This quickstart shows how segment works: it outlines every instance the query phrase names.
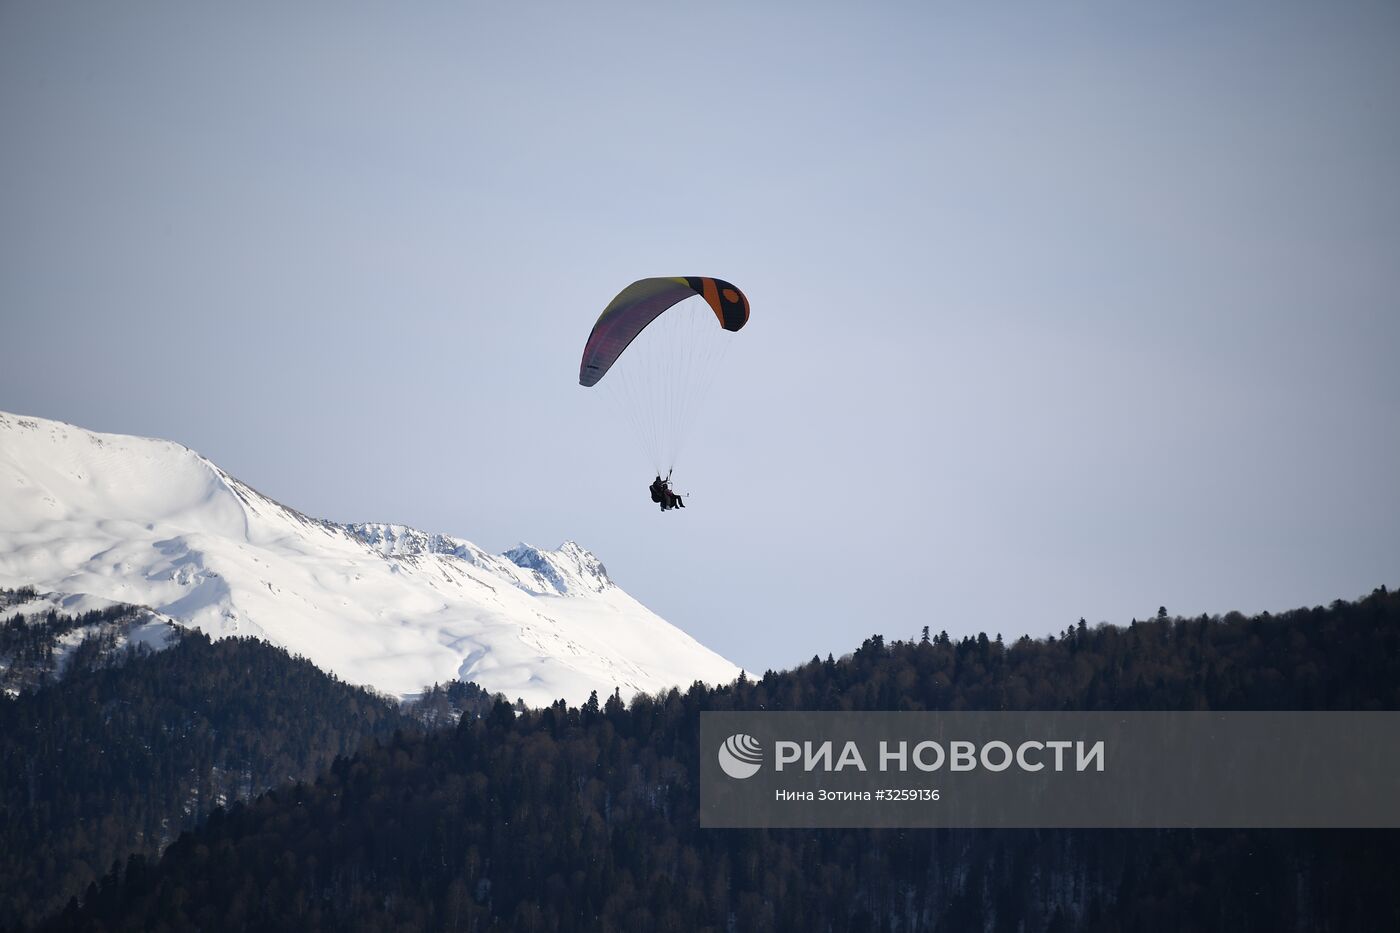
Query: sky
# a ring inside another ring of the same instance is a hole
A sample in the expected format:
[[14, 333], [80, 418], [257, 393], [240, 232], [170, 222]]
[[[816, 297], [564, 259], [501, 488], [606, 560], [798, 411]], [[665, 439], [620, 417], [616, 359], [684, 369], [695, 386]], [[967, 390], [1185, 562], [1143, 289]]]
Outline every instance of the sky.
[[[392, 521], [467, 538], [492, 550], [573, 539], [597, 553], [619, 585], [717, 651], [757, 672], [851, 650], [872, 633], [1047, 634], [1076, 623], [1322, 604], [1400, 582], [1400, 7], [1393, 3], [240, 3], [4, 3], [0, 15], [0, 409], [183, 442], [266, 494], [307, 513], [339, 521]], [[629, 281], [655, 275], [717, 275], [745, 290], [753, 316], [732, 342], [676, 468], [689, 508], [661, 516], [645, 492], [652, 474], [615, 405], [576, 382], [582, 345], [600, 310]]]

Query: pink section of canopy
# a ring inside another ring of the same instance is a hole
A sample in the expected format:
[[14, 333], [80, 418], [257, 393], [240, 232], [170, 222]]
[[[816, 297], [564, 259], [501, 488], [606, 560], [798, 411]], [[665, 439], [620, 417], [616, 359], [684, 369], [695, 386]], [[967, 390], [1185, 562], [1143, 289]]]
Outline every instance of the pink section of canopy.
[[683, 278], [649, 278], [637, 281], [621, 291], [603, 311], [590, 334], [584, 349], [580, 370], [579, 384], [586, 387], [596, 385], [631, 342], [662, 312], [681, 301], [697, 294]]

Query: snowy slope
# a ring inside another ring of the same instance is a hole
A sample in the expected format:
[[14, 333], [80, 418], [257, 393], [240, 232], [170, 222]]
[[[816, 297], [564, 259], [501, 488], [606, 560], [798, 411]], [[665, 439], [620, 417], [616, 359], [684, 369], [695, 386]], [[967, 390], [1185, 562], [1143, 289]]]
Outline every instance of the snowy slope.
[[63, 423], [0, 413], [0, 588], [30, 584], [58, 594], [80, 594], [146, 606], [216, 636], [254, 635], [285, 647], [349, 681], [402, 695], [456, 677], [537, 705], [562, 697], [577, 703], [596, 689], [601, 697], [620, 687], [624, 696], [698, 681], [728, 682], [740, 669], [646, 609], [611, 582], [598, 558], [570, 541], [553, 551], [522, 545], [502, 555], [489, 554], [468, 541], [393, 524], [344, 525], [313, 519], [267, 498], [181, 445], [166, 441], [90, 432]]

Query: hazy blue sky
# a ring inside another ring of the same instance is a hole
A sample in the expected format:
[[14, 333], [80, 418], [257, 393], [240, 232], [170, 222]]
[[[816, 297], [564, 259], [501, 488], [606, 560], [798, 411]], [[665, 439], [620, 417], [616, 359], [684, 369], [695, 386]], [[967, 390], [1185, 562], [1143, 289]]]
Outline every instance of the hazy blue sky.
[[[853, 648], [870, 632], [1047, 633], [1077, 621], [1316, 604], [1400, 581], [1400, 5], [1389, 3], [668, 3], [102, 4], [4, 1], [0, 15], [0, 409], [183, 441], [276, 499], [332, 520], [388, 520], [459, 535], [492, 549], [573, 538], [598, 553], [624, 588], [722, 653], [756, 670]], [[695, 498], [685, 514], [660, 516], [645, 496], [649, 472], [614, 408], [576, 383], [581, 346], [601, 306], [635, 277], [715, 274], [741, 285], [754, 308], [678, 471]]]

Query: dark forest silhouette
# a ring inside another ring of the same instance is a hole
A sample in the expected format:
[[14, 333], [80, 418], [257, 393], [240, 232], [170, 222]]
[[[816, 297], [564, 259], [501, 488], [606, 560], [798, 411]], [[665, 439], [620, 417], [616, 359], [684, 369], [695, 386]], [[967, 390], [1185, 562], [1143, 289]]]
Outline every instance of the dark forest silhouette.
[[[279, 648], [251, 639], [211, 640], [201, 633], [184, 632], [178, 644], [161, 652], [112, 652], [109, 632], [88, 639], [70, 653], [64, 680], [0, 701], [0, 926], [34, 922], [59, 907], [106, 872], [114, 860], [137, 852], [153, 856], [183, 831], [199, 825], [215, 807], [296, 780], [311, 780], [338, 756], [353, 752], [369, 737], [412, 725], [393, 702], [340, 682]], [[75, 617], [52, 613], [8, 619], [0, 629], [0, 657], [24, 658], [42, 673], [56, 634], [126, 618], [132, 607], [116, 607]]]
[[699, 830], [697, 815], [698, 724], [701, 711], [756, 709], [1103, 709], [1107, 710], [1400, 709], [1400, 598], [1382, 589], [1357, 602], [1250, 617], [1159, 618], [1122, 627], [1079, 624], [1045, 640], [925, 635], [891, 643], [874, 636], [847, 658], [815, 658], [799, 668], [717, 688], [697, 684], [686, 690], [519, 712], [500, 699], [484, 714], [431, 733], [411, 727], [336, 760], [325, 773], [214, 812], [200, 828], [182, 835], [158, 860], [138, 853], [116, 866], [45, 927], [54, 930], [917, 930], [1340, 930], [1400, 928], [1400, 898], [1392, 879], [1400, 858], [1400, 833], [1392, 831], [1191, 831]]

